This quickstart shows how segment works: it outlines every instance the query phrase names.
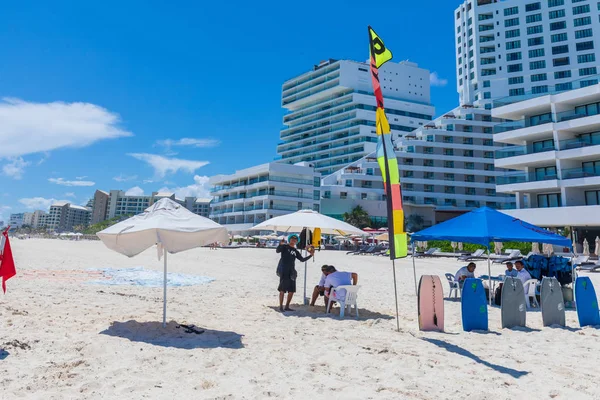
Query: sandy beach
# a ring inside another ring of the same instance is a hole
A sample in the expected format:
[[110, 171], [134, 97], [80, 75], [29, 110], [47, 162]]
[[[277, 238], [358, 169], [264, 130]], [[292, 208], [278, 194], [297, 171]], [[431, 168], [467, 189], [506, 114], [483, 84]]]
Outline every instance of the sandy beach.
[[[580, 329], [575, 311], [567, 311], [567, 329], [543, 328], [540, 312], [528, 312], [526, 330], [503, 330], [500, 326], [500, 309], [491, 307], [489, 334], [462, 332], [459, 301], [445, 301], [446, 333], [419, 332], [411, 259], [397, 261], [401, 333], [396, 330], [391, 261], [383, 257], [347, 256], [344, 252], [320, 251], [308, 265], [309, 291], [318, 282], [321, 264], [334, 264], [338, 269], [359, 273], [359, 318], [339, 319], [337, 307], [331, 317], [325, 314], [322, 304], [314, 308], [302, 306], [303, 270], [299, 268], [298, 292], [293, 302], [295, 311], [282, 314], [276, 310], [278, 278], [275, 274], [278, 256], [273, 249], [242, 249], [213, 251], [203, 248], [169, 256], [169, 272], [207, 276], [216, 279], [210, 284], [168, 288], [168, 328], [162, 329], [162, 289], [136, 286], [109, 286], [86, 283], [100, 278], [95, 268], [120, 268], [142, 266], [148, 269], [162, 270], [154, 248], [130, 259], [106, 249], [100, 242], [31, 239], [12, 241], [18, 275], [9, 281], [7, 295], [0, 295], [0, 398], [5, 399], [164, 399], [187, 398], [210, 399], [444, 399], [598, 399], [598, 362], [600, 330], [592, 328]], [[462, 265], [453, 258], [418, 260], [417, 275], [453, 273]], [[186, 333], [178, 324], [193, 324], [206, 330], [204, 334]], [[487, 262], [478, 262], [477, 275], [487, 273]], [[592, 275], [596, 290], [600, 290], [600, 276]], [[492, 274], [503, 273], [503, 266], [494, 265]]]

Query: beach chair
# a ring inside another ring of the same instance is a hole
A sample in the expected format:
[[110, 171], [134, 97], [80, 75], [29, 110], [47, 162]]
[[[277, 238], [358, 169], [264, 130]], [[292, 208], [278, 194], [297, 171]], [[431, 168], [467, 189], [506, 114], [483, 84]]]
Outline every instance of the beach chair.
[[436, 257], [435, 253], [441, 250], [438, 248], [431, 248], [426, 251], [426, 252], [418, 254], [417, 255], [418, 259], [420, 257]]
[[457, 257], [459, 261], [469, 261], [474, 260], [487, 259], [487, 257], [483, 257], [483, 255], [485, 251], [484, 249], [478, 249], [473, 253], [469, 255]]
[[[532, 309], [532, 303], [536, 308], [540, 307], [536, 297], [539, 293], [537, 291], [537, 287], [538, 279], [530, 279], [525, 282], [524, 287], [525, 296], [528, 309]], [[533, 298], [533, 304], [531, 301]]]
[[446, 273], [445, 276], [449, 284], [449, 286], [450, 290], [448, 298], [452, 297], [452, 293], [454, 290], [454, 298], [457, 299], [460, 292], [460, 286], [459, 282], [455, 281], [454, 276], [454, 275], [450, 273]]
[[581, 255], [571, 259], [571, 265], [575, 267], [579, 267], [591, 265], [595, 264], [593, 262], [589, 262], [589, 256]]
[[[348, 285], [341, 285], [330, 290], [330, 295], [327, 307], [327, 312], [329, 314], [332, 302], [338, 302], [340, 305], [340, 318], [344, 318], [345, 310], [348, 306], [348, 312], [352, 313], [351, 312], [351, 307], [354, 306], [356, 313], [356, 318], [360, 317], [358, 313], [357, 298], [357, 294], [360, 286]], [[343, 290], [346, 292], [342, 299], [339, 292]]]
[[372, 254], [375, 250], [376, 246], [374, 245], [372, 245], [363, 250], [353, 253], [353, 255], [357, 255]]
[[359, 247], [358, 250], [350, 251], [347, 252], [346, 255], [352, 254], [356, 254], [366, 250], [369, 246], [367, 245], [363, 245]]
[[522, 260], [523, 256], [520, 251], [521, 250], [512, 250], [507, 256], [499, 258], [494, 259], [493, 263], [499, 263], [497, 264], [505, 263], [511, 261]]

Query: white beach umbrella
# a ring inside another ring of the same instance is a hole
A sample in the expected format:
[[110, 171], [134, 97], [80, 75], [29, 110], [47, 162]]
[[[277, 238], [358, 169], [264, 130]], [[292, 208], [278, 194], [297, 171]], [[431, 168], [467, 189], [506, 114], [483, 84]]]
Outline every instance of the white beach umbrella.
[[386, 231], [386, 233], [381, 234], [375, 237], [376, 240], [381, 241], [389, 241], [389, 235]]
[[[346, 235], [357, 234], [359, 236], [367, 234], [363, 231], [347, 223], [321, 214], [312, 210], [299, 210], [297, 212], [269, 219], [251, 228], [253, 230], [270, 230], [284, 232], [301, 232], [305, 227], [313, 232], [315, 228], [320, 228], [322, 234]], [[304, 304], [308, 304], [308, 300], [306, 293], [307, 263], [305, 263], [304, 280]]]
[[595, 248], [594, 253], [597, 255], [595, 256], [600, 256], [600, 237], [597, 236], [595, 240]]
[[534, 254], [538, 254], [540, 253], [539, 244], [540, 243], [534, 242], [532, 244], [532, 248], [531, 252]]
[[590, 251], [589, 244], [587, 240], [588, 239], [584, 239], [583, 244], [583, 255], [588, 256], [590, 255]]
[[572, 248], [573, 254], [577, 255], [577, 244], [575, 240], [573, 240], [572, 244]]
[[177, 203], [167, 198], [163, 198], [145, 210], [145, 212], [111, 226], [96, 234], [108, 248], [127, 256], [132, 257], [155, 245], [164, 251], [164, 287], [163, 326], [166, 326], [167, 257], [167, 252], [172, 254], [217, 242], [228, 243], [229, 239], [226, 228], [209, 219], [196, 215]]

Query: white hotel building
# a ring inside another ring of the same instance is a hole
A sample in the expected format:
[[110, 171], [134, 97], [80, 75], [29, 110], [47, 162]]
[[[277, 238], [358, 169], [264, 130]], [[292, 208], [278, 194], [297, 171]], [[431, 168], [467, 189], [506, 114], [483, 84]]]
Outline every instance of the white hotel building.
[[[493, 116], [514, 121], [496, 126], [495, 141], [516, 145], [500, 150], [496, 155], [496, 166], [521, 170], [498, 180], [497, 192], [516, 194], [517, 209], [506, 213], [543, 227], [556, 227], [573, 226], [578, 234], [578, 243], [583, 242], [582, 235], [591, 243], [600, 232], [600, 84], [588, 86], [557, 94], [543, 96], [513, 103], [504, 100], [501, 106], [493, 109]], [[579, 86], [580, 82], [574, 82], [573, 86]]]
[[570, 89], [571, 81], [598, 74], [596, 60], [600, 61], [600, 31], [599, 8], [597, 1], [575, 0], [468, 0], [455, 10], [455, 16], [457, 88], [460, 95], [460, 104], [470, 104], [491, 109], [493, 99], [509, 96], [525, 98], [530, 94], [537, 95]]
[[[377, 141], [375, 129], [375, 99], [372, 93], [372, 83], [368, 64], [346, 60], [328, 60], [314, 66], [312, 70], [285, 82], [282, 88], [282, 106], [288, 111], [283, 120], [285, 127], [280, 133], [281, 141], [276, 148], [282, 163], [295, 164], [299, 162], [310, 162], [318, 172], [328, 175], [348, 164], [360, 159], [375, 150]], [[380, 77], [386, 110], [394, 139], [431, 121], [435, 109], [430, 103], [430, 89], [429, 72], [410, 62], [388, 62], [380, 70]]]
[[210, 181], [212, 186], [211, 193], [214, 197], [211, 205], [210, 218], [224, 226], [231, 232], [254, 235], [258, 232], [248, 231], [251, 227], [268, 219], [303, 209], [309, 209], [320, 211], [320, 176], [309, 163], [301, 163], [297, 165], [291, 165], [279, 163], [269, 163], [238, 171], [230, 175], [220, 175], [212, 177]]

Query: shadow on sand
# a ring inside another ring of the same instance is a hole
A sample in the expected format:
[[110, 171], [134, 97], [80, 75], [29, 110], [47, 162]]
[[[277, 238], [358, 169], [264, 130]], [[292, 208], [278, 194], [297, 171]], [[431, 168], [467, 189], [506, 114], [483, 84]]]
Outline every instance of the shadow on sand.
[[244, 347], [241, 339], [243, 336], [234, 332], [218, 331], [201, 328], [205, 331], [200, 334], [190, 332], [181, 326], [174, 321], [169, 322], [164, 329], [161, 322], [141, 322], [130, 320], [131, 321], [121, 322], [114, 321], [109, 328], [99, 333], [105, 335], [124, 338], [134, 342], [142, 342], [158, 346], [182, 349], [213, 348], [219, 348], [240, 349]]
[[491, 363], [482, 359], [478, 356], [461, 347], [447, 342], [442, 340], [427, 338], [420, 338], [425, 341], [433, 344], [450, 352], [469, 358], [478, 363], [488, 367], [500, 373], [506, 374], [511, 376], [517, 379], [530, 373], [526, 371], [521, 371]]
[[[340, 307], [334, 306], [329, 314], [326, 313], [326, 307], [322, 306], [307, 306], [298, 304], [294, 305], [289, 306], [295, 311], [287, 311], [281, 312], [277, 306], [269, 306], [269, 308], [281, 314], [286, 317], [297, 317], [317, 319], [320, 318], [330, 318], [339, 319]], [[392, 316], [371, 311], [365, 309], [359, 308], [359, 316], [358, 320], [364, 320], [379, 319], [390, 320], [396, 318]], [[344, 319], [356, 319], [356, 313], [353, 307], [351, 312], [346, 311]]]

